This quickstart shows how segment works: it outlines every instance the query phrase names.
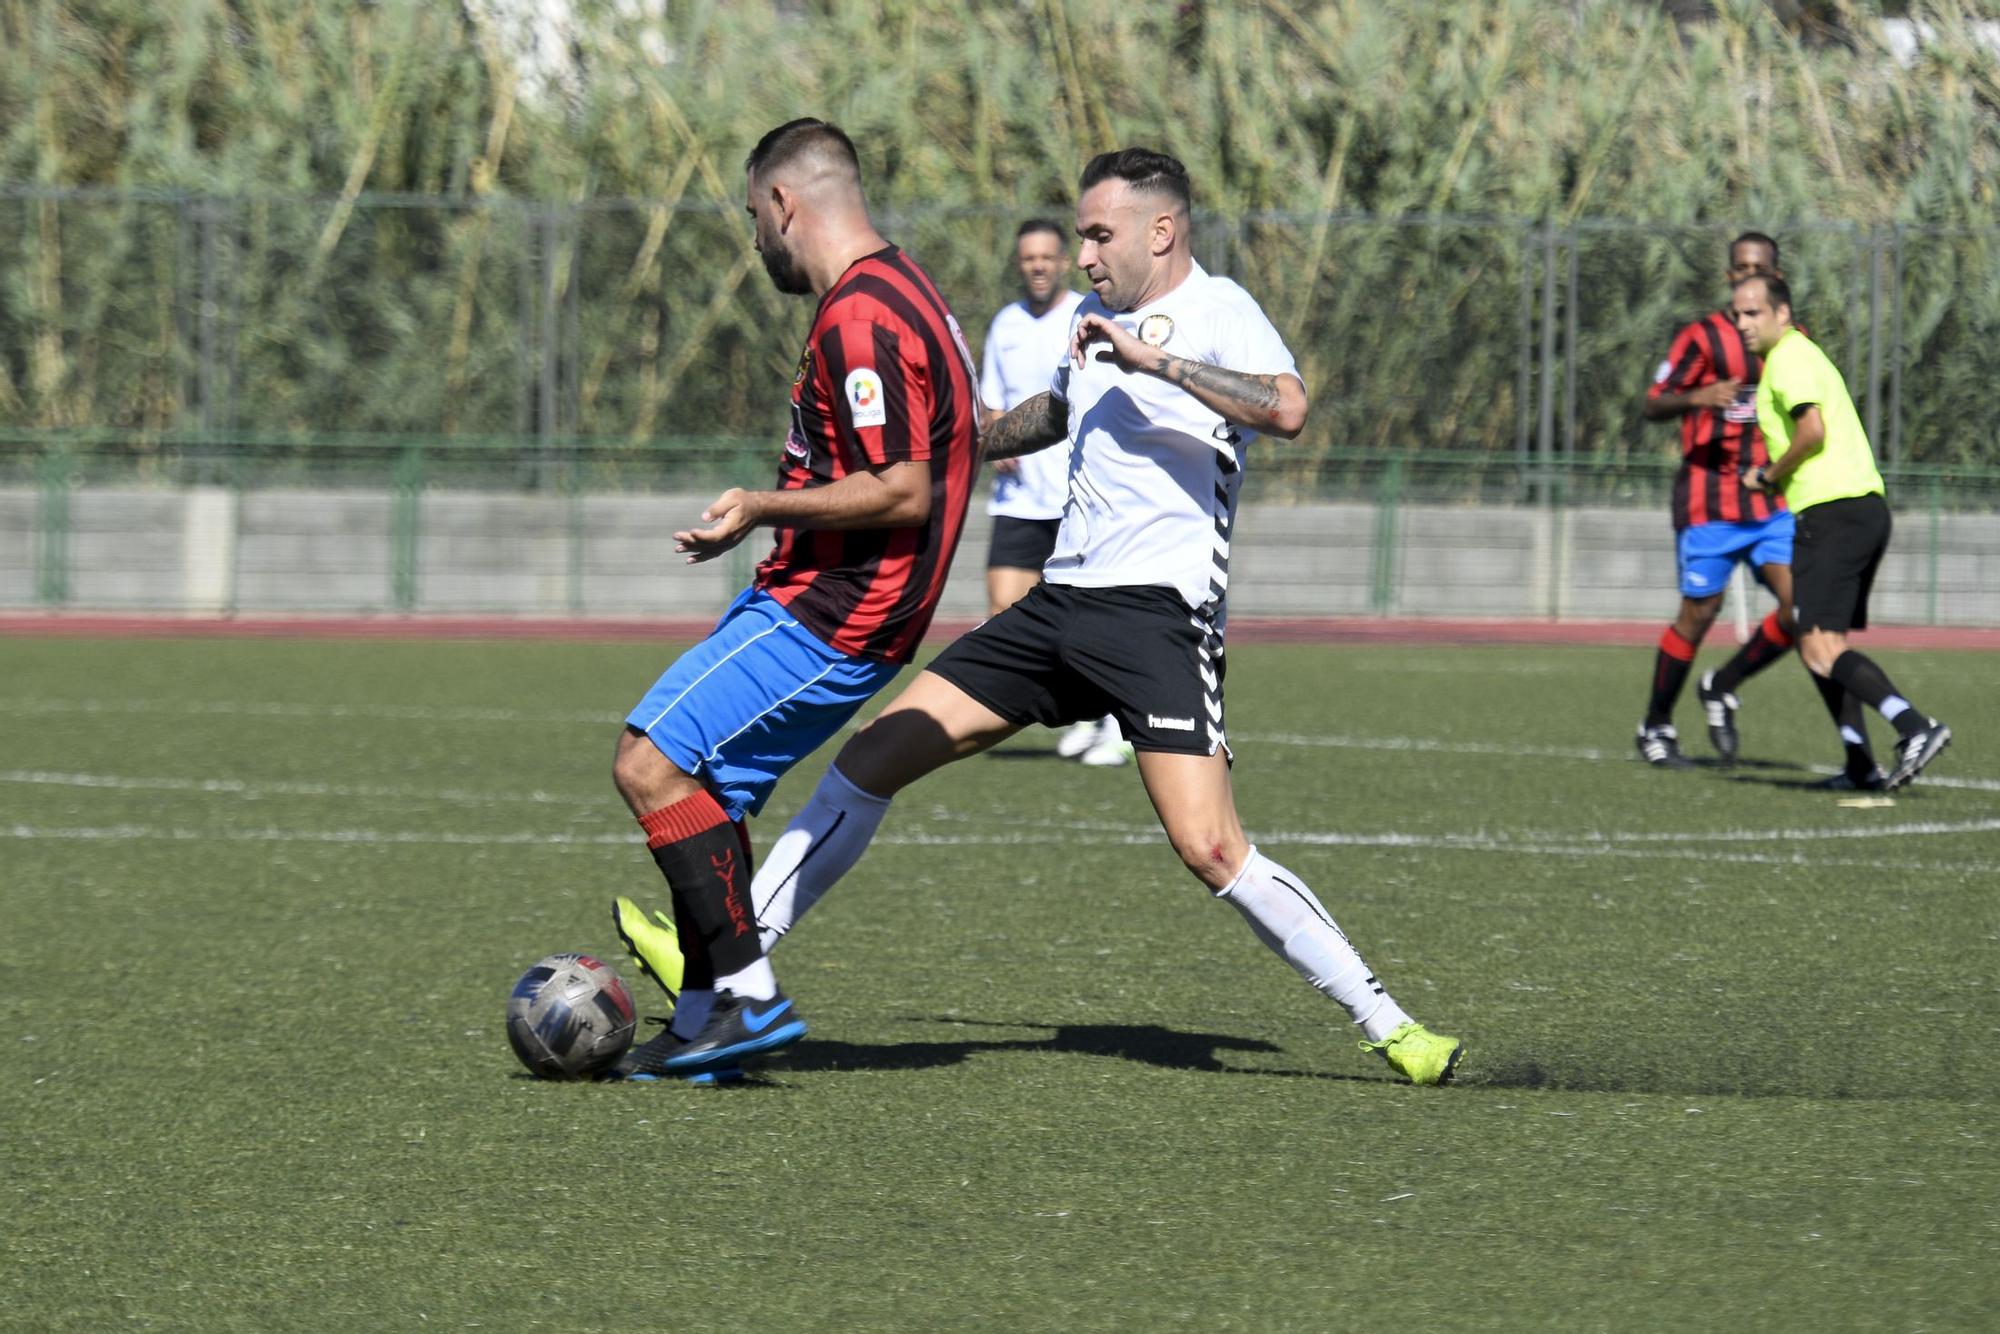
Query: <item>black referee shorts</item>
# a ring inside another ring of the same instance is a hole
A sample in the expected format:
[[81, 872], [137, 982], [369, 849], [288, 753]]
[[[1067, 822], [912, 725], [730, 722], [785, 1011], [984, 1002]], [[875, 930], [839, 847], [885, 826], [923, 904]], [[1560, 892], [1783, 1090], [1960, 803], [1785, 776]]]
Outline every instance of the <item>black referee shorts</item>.
[[987, 564], [987, 568], [1009, 568], [1040, 571], [1053, 551], [1060, 526], [1060, 519], [1039, 520], [1005, 516], [993, 516]]
[[1209, 615], [1189, 608], [1172, 587], [1085, 588], [1042, 582], [1008, 608], [951, 644], [927, 667], [1011, 723], [1059, 726], [1108, 714], [1116, 717], [1126, 739], [1139, 751], [1210, 755], [1223, 743], [1222, 687], [1224, 667], [1222, 639]]
[[1819, 630], [1840, 633], [1867, 628], [1869, 596], [1891, 535], [1891, 515], [1883, 495], [1875, 494], [1827, 501], [1798, 512], [1792, 569], [1794, 609], [1798, 631]]

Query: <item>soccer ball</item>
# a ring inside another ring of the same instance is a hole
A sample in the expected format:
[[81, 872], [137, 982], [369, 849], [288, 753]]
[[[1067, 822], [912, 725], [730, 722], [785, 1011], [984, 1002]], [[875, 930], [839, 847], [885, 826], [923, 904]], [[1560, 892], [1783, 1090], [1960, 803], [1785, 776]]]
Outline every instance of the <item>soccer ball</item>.
[[507, 1004], [506, 1031], [514, 1052], [533, 1074], [546, 1079], [570, 1079], [590, 1076], [617, 1060], [630, 1046], [636, 1025], [635, 1007], [627, 987], [612, 968], [595, 958], [578, 952], [547, 956], [528, 969], [513, 987]]

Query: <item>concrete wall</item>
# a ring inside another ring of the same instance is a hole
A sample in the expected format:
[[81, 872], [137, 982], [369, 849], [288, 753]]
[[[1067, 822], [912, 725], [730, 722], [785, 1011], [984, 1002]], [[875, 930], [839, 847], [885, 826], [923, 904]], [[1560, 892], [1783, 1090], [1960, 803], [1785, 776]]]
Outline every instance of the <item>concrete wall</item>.
[[0, 607], [18, 608], [35, 605], [37, 598], [37, 555], [40, 495], [33, 490], [0, 489]]
[[[32, 488], [0, 489], [0, 607], [41, 606], [45, 586], [64, 590], [63, 606], [80, 609], [266, 613], [463, 613], [621, 617], [711, 615], [739, 589], [768, 544], [760, 538], [719, 561], [691, 567], [672, 551], [672, 532], [698, 515], [708, 493], [547, 497], [437, 489], [413, 497], [382, 490], [79, 489], [67, 495], [66, 528], [44, 535], [45, 499]], [[1232, 549], [1231, 612], [1256, 617], [1351, 615], [1659, 620], [1673, 610], [1675, 570], [1671, 529], [1661, 512], [1345, 504], [1244, 507]], [[1874, 611], [1883, 623], [2000, 624], [2000, 516], [1903, 514], [1877, 587]], [[944, 599], [947, 616], [981, 615], [988, 522], [977, 502]]]

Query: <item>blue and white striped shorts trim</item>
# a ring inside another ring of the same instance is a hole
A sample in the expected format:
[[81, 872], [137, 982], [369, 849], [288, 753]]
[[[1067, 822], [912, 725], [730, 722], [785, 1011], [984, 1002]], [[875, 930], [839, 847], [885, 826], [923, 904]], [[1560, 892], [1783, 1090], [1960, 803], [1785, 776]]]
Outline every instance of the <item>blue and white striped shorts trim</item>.
[[782, 775], [837, 733], [863, 704], [895, 677], [900, 665], [840, 654], [798, 623], [776, 599], [753, 587], [735, 600], [709, 636], [669, 667], [627, 716], [627, 725], [645, 734], [668, 760], [686, 773], [706, 780], [732, 819], [758, 813]]

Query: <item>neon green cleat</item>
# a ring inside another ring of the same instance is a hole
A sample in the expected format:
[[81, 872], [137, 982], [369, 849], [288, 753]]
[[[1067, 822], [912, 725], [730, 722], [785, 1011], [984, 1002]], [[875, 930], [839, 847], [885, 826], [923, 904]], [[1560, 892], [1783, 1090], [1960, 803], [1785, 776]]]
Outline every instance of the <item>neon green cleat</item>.
[[1449, 1082], [1466, 1051], [1465, 1044], [1456, 1038], [1432, 1033], [1412, 1020], [1400, 1026], [1384, 1039], [1374, 1042], [1364, 1040], [1359, 1043], [1360, 1050], [1381, 1053], [1392, 1068], [1416, 1085], [1442, 1085]]
[[641, 971], [661, 986], [671, 1000], [677, 1000], [683, 982], [684, 960], [675, 927], [667, 913], [655, 912], [651, 919], [629, 898], [618, 896], [614, 904], [614, 924], [618, 934]]

